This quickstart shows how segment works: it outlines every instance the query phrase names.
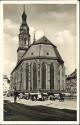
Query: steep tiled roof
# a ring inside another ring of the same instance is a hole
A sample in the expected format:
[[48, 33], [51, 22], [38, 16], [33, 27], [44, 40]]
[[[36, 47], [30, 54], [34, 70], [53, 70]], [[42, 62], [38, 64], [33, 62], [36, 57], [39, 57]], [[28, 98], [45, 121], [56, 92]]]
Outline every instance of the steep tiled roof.
[[28, 60], [35, 59], [39, 59], [37, 58], [42, 59], [49, 59], [56, 60], [60, 63], [63, 64], [61, 63], [65, 63], [64, 62], [59, 53], [56, 46], [44, 36], [43, 37], [31, 44], [22, 57], [22, 58], [17, 64], [15, 68], [12, 72], [16, 69], [16, 68], [22, 61], [26, 59]]
[[45, 57], [50, 58], [50, 57], [58, 60], [58, 61], [63, 63], [64, 62], [61, 57], [58, 51], [56, 46], [53, 44], [52, 43], [52, 42], [48, 40], [44, 35], [43, 37], [36, 41], [34, 42], [36, 43], [33, 43], [24, 55], [23, 58], [29, 58], [33, 57], [31, 58], [40, 57]]
[[[37, 44], [42, 44], [40, 43], [45, 44], [51, 44], [53, 43], [49, 40], [48, 40], [46, 36], [44, 36], [42, 37], [34, 43]], [[54, 44], [53, 46], [55, 46]]]

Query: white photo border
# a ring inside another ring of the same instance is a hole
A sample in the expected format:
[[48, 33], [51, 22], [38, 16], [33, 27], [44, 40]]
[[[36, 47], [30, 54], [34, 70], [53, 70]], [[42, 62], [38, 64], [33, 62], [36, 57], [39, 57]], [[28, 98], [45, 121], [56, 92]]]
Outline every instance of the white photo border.
[[[77, 124], [79, 124], [79, 1], [62, 1], [56, 0], [58, 1], [1, 1], [0, 9], [2, 13], [0, 15], [0, 27], [1, 25], [0, 33], [0, 37], [1, 35], [0, 40], [0, 46], [1, 44], [0, 49], [0, 54], [1, 52], [0, 57], [0, 71], [1, 69], [0, 78], [0, 83], [1, 83], [0, 85], [1, 87], [0, 94], [1, 92], [0, 97], [1, 101], [0, 102], [1, 102], [0, 107], [0, 111], [1, 109], [0, 114], [0, 121], [1, 121], [0, 123], [5, 124], [72, 124], [70, 125], [74, 124], [72, 125]], [[3, 93], [2, 95], [3, 91], [3, 86], [2, 88], [3, 84], [3, 60], [4, 62], [3, 57], [3, 5], [6, 4], [76, 4], [76, 14], [77, 12], [76, 17], [77, 15], [76, 20], [76, 24], [77, 22], [76, 26], [76, 30], [77, 34], [76, 38], [77, 44], [77, 50], [76, 54], [77, 58], [77, 121], [3, 121]]]

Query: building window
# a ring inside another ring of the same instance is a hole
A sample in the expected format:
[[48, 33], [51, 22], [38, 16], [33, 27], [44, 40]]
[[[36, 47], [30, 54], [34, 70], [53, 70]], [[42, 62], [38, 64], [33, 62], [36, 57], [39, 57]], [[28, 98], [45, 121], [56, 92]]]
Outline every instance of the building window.
[[37, 68], [36, 63], [34, 63], [33, 68], [33, 89], [37, 89]]
[[46, 66], [44, 62], [42, 65], [42, 89], [46, 89]]
[[33, 55], [33, 52], [30, 54]]
[[50, 68], [50, 89], [54, 89], [54, 68], [53, 63], [51, 63]]
[[47, 54], [48, 55], [49, 55], [48, 51]]

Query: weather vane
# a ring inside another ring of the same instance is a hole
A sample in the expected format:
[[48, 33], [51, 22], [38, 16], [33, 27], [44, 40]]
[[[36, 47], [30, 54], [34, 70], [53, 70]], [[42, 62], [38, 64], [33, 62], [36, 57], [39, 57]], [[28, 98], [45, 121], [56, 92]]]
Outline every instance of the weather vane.
[[25, 11], [25, 5], [24, 3], [23, 7], [24, 13]]

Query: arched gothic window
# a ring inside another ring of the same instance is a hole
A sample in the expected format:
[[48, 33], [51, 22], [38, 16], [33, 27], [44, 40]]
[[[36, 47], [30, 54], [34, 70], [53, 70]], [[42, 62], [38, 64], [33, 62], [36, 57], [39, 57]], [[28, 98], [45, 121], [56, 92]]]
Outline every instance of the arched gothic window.
[[54, 68], [53, 63], [51, 63], [50, 68], [50, 89], [54, 89]]
[[20, 91], [22, 88], [22, 67], [21, 65], [20, 76]]
[[34, 63], [33, 68], [33, 89], [37, 89], [37, 68], [36, 63]]
[[46, 66], [44, 62], [42, 65], [42, 89], [46, 89]]
[[26, 64], [26, 90], [28, 90], [28, 86], [29, 76], [29, 66], [30, 65]]

